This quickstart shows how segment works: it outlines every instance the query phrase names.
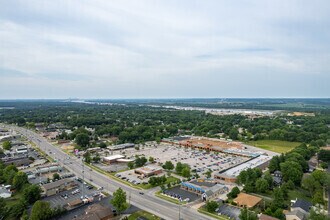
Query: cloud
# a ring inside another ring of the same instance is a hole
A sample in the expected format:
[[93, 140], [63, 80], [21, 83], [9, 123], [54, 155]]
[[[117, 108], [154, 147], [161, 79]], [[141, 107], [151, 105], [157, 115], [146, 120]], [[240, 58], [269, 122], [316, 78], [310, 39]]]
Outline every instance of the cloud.
[[[222, 1], [130, 1], [35, 1], [3, 1], [0, 10], [0, 98], [16, 97], [37, 98], [41, 96], [58, 97], [121, 98], [140, 97], [220, 97], [252, 97], [260, 94], [259, 87], [266, 91], [262, 92], [269, 97], [306, 95], [324, 97], [330, 94], [330, 88], [315, 88], [320, 84], [330, 80], [330, 39], [330, 17], [329, 13], [330, 5], [327, 1], [275, 1], [238, 1], [234, 2]], [[22, 87], [19, 91], [13, 86], [18, 84]], [[239, 89], [227, 85], [240, 85]], [[275, 85], [273, 81], [279, 80], [279, 84]], [[305, 86], [292, 86], [297, 84]]]

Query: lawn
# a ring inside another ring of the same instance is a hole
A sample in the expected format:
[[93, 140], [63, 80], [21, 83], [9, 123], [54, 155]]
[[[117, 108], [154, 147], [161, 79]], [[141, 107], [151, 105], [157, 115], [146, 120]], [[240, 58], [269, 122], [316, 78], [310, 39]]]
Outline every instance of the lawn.
[[7, 206], [10, 207], [11, 207], [17, 203], [22, 197], [23, 196], [21, 192], [17, 192], [13, 194], [12, 197], [8, 198], [5, 199], [6, 203]]
[[259, 140], [257, 141], [250, 141], [245, 143], [249, 145], [250, 145], [267, 150], [268, 150], [279, 153], [283, 153], [287, 152], [300, 145], [302, 143], [298, 142], [292, 142], [276, 140]]
[[[172, 183], [171, 184], [174, 182], [175, 184], [179, 179], [175, 177], [171, 176], [167, 177], [165, 184], [166, 187], [168, 183]], [[145, 189], [149, 189], [154, 187], [148, 183], [149, 184], [142, 184], [138, 186], [142, 188]], [[125, 182], [127, 182], [126, 180]]]
[[288, 195], [290, 200], [294, 200], [298, 198], [299, 199], [303, 199], [309, 201], [313, 200], [311, 198], [307, 196], [308, 194], [309, 193], [305, 190], [300, 188], [297, 188], [297, 189], [289, 191]]
[[160, 218], [159, 217], [152, 214], [148, 212], [141, 210], [142, 211], [138, 211], [132, 214], [128, 217], [128, 220], [135, 220], [139, 218], [137, 217], [143, 217], [149, 220], [160, 220]]

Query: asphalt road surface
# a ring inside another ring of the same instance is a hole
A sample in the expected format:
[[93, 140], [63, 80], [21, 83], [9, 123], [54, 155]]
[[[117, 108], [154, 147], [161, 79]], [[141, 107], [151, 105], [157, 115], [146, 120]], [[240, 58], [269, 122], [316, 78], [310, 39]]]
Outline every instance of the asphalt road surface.
[[[115, 191], [120, 187], [126, 191], [129, 200], [131, 204], [139, 208], [147, 211], [167, 220], [174, 220], [179, 219], [179, 209], [180, 211], [180, 218], [186, 220], [195, 220], [214, 219], [205, 215], [201, 214], [196, 210], [189, 207], [181, 206], [181, 208], [177, 205], [161, 199], [157, 197], [152, 193], [145, 193], [144, 195], [140, 195], [138, 190], [116, 181], [96, 171], [90, 171], [90, 168], [85, 166], [84, 172], [85, 180], [89, 181], [90, 177], [93, 181], [93, 184], [99, 187], [104, 187], [105, 190], [112, 194]], [[17, 131], [34, 143], [43, 151], [58, 162], [61, 165], [73, 173], [78, 177], [83, 177], [83, 164], [81, 159], [71, 158], [69, 162], [67, 161], [68, 155], [60, 149], [50, 144], [47, 140], [36, 133], [27, 129], [20, 127], [9, 125], [3, 125], [6, 127]]]

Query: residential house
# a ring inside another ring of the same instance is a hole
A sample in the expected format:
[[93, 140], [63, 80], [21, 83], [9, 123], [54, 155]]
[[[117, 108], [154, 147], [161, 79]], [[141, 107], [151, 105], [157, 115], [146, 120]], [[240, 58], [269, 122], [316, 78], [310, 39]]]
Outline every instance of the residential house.
[[312, 203], [308, 201], [300, 199], [298, 199], [294, 201], [295, 202], [291, 205], [291, 209], [289, 213], [288, 211], [286, 214], [286, 220], [304, 220], [308, 218], [310, 209], [312, 207]]
[[85, 214], [75, 219], [80, 220], [107, 220], [114, 219], [114, 214], [111, 208], [109, 207], [104, 206], [100, 204], [94, 204], [89, 206], [88, 206], [85, 211]]
[[275, 186], [280, 186], [282, 183], [282, 175], [281, 171], [275, 171], [273, 175], [273, 182]]

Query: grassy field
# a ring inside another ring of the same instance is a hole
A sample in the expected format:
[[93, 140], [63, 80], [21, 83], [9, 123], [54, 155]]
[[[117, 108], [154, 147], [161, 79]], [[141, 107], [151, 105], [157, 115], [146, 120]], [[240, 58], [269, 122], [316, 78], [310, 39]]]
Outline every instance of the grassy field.
[[139, 217], [143, 217], [149, 220], [160, 220], [160, 218], [159, 217], [152, 214], [148, 212], [141, 210], [142, 211], [138, 211], [132, 214], [128, 217], [128, 220], [135, 220]]
[[301, 144], [300, 142], [292, 142], [276, 140], [260, 140], [256, 141], [250, 141], [245, 143], [249, 145], [250, 145], [267, 150], [268, 150], [279, 153], [284, 153], [289, 151]]
[[311, 202], [312, 198], [308, 197], [308, 193], [307, 191], [300, 188], [297, 189], [289, 191], [288, 195], [290, 200], [294, 200], [298, 198], [299, 199], [303, 199]]

